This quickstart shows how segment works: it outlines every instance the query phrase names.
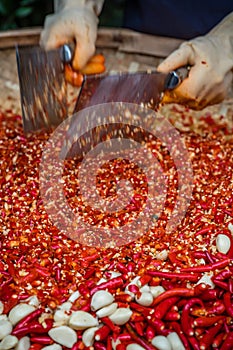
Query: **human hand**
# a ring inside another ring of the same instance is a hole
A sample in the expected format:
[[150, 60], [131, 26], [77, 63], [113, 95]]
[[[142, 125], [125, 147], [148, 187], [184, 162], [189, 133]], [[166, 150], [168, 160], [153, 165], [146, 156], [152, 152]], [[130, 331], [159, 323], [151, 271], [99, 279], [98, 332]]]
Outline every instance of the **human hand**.
[[228, 23], [222, 24], [218, 26], [208, 34], [183, 43], [180, 47], [166, 58], [158, 67], [158, 71], [166, 73], [182, 66], [191, 66], [189, 76], [174, 90], [166, 92], [162, 102], [167, 103], [175, 102], [185, 104], [195, 109], [201, 109], [207, 106], [221, 102], [227, 95], [230, 86], [232, 82], [233, 54], [233, 46], [232, 37], [233, 31], [232, 20], [232, 16], [228, 16]]
[[47, 50], [56, 48], [66, 43], [70, 43], [75, 42], [75, 50], [72, 65], [74, 70], [78, 70], [82, 69], [93, 55], [95, 51], [95, 43], [97, 35], [98, 18], [92, 7], [83, 5], [84, 6], [78, 5], [80, 6], [65, 7], [55, 14], [47, 16], [45, 21], [44, 28], [42, 31], [39, 44]]

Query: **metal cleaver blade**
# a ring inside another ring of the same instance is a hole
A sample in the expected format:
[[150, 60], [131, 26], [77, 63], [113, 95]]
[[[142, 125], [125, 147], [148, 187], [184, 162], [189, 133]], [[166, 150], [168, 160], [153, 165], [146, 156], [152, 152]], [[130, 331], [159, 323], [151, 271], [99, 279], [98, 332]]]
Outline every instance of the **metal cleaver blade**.
[[22, 47], [16, 46], [16, 56], [20, 89], [21, 103], [24, 133], [34, 132], [40, 130], [51, 130], [62, 122], [67, 116], [68, 105], [67, 104], [67, 92], [63, 66], [59, 50], [44, 51], [40, 46], [34, 46]]
[[74, 112], [76, 112], [84, 108], [102, 103], [115, 102], [126, 102], [138, 104], [144, 104], [152, 108], [158, 105], [161, 99], [161, 95], [164, 90], [167, 77], [166, 74], [155, 72], [138, 72], [136, 73], [122, 73], [97, 76], [86, 76], [83, 82], [79, 96], [77, 100]]

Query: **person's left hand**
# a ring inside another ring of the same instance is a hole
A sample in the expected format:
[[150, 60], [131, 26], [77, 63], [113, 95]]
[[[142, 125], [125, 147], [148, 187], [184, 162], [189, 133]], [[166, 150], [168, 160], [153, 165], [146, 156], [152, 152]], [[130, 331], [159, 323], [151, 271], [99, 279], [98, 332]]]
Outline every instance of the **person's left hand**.
[[201, 37], [185, 42], [175, 51], [171, 54], [158, 66], [157, 70], [161, 72], [167, 73], [180, 67], [188, 65], [191, 66], [188, 78], [187, 78], [174, 90], [166, 92], [162, 101], [164, 103], [170, 103], [174, 102], [184, 104], [195, 109], [201, 109], [207, 106], [221, 102], [226, 97], [232, 81], [233, 53], [229, 38], [221, 32], [221, 36], [219, 33], [215, 33]]

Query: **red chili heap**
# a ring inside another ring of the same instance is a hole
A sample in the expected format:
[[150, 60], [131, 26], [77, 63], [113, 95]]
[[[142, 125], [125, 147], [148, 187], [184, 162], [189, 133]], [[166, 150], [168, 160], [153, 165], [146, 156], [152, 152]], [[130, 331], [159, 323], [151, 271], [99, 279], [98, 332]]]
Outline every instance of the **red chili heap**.
[[[187, 130], [181, 132], [191, 159], [194, 175], [194, 187], [191, 202], [184, 219], [172, 235], [166, 234], [165, 227], [174, 206], [177, 191], [176, 186], [177, 180], [173, 162], [160, 142], [148, 144], [154, 153], [167, 177], [169, 186], [164, 210], [159, 218], [154, 217], [154, 224], [149, 231], [135, 241], [121, 247], [107, 249], [85, 246], [68, 238], [53, 225], [44, 209], [39, 190], [39, 165], [44, 145], [49, 135], [40, 133], [26, 138], [23, 134], [20, 116], [14, 115], [9, 111], [0, 113], [1, 157], [0, 179], [1, 185], [0, 218], [1, 222], [0, 261], [0, 349], [35, 350], [81, 350], [90, 349], [104, 350], [201, 349], [232, 349], [233, 339], [233, 238], [233, 180], [232, 176], [233, 160], [233, 146], [232, 131], [221, 116], [214, 118], [209, 114], [203, 115], [199, 122], [192, 120], [191, 111], [173, 109], [173, 113], [179, 116], [179, 123]], [[90, 223], [101, 226], [123, 225], [143, 208], [147, 195], [145, 176], [137, 167], [121, 159], [114, 159], [103, 167], [98, 177], [98, 191], [104, 197], [115, 195], [116, 178], [125, 174], [126, 180], [133, 181], [134, 195], [128, 209], [116, 215], [105, 215], [84, 206], [76, 180], [79, 163], [74, 160], [66, 160], [64, 172], [64, 191], [71, 207], [79, 212]], [[195, 125], [201, 134], [191, 131]]]

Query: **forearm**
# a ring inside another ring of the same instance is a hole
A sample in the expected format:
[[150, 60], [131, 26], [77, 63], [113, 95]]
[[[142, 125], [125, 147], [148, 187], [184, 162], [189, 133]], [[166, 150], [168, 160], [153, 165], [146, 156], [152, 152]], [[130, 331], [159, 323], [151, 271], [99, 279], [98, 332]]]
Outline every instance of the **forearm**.
[[93, 8], [97, 16], [101, 13], [104, 2], [104, 0], [54, 0], [54, 6], [55, 12], [57, 12], [66, 7], [70, 7], [68, 8], [80, 6], [81, 7], [87, 6]]

